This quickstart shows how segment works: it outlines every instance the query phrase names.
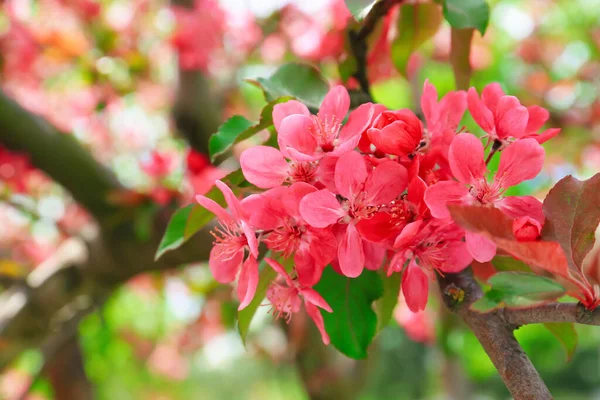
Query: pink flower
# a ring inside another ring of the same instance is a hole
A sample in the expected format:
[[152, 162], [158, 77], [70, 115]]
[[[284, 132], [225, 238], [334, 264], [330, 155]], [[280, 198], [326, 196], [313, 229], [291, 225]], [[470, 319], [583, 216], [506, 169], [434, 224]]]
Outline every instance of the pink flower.
[[[468, 204], [479, 204], [497, 207], [510, 217], [514, 218], [529, 216], [543, 224], [544, 219], [540, 202], [531, 196], [515, 197], [503, 197], [502, 195], [507, 188], [533, 178], [541, 171], [545, 157], [544, 149], [534, 139], [525, 139], [512, 143], [501, 153], [499, 168], [491, 183], [486, 179], [487, 169], [484, 160], [484, 148], [480, 140], [472, 134], [464, 133], [456, 136], [450, 147], [449, 154], [450, 168], [454, 176], [459, 181], [443, 181], [430, 186], [425, 193], [425, 201], [429, 207], [433, 218], [449, 218], [450, 214], [446, 206], [449, 203]], [[477, 261], [484, 262], [488, 261], [495, 255], [496, 247], [492, 242], [479, 235], [467, 232], [466, 239], [469, 249]]]
[[386, 205], [398, 197], [407, 187], [407, 173], [405, 168], [391, 160], [384, 162], [369, 172], [363, 156], [356, 152], [351, 152], [346, 154], [337, 161], [335, 169], [335, 185], [338, 193], [333, 193], [326, 189], [307, 194], [300, 203], [300, 213], [306, 222], [310, 225], [317, 228], [324, 228], [337, 223], [342, 224], [338, 252], [338, 260], [340, 268], [343, 274], [349, 277], [356, 277], [360, 275], [365, 265], [366, 260], [362, 236], [357, 227], [357, 223], [373, 217], [382, 205]]
[[307, 224], [300, 214], [299, 209], [300, 202], [305, 195], [318, 191], [312, 186], [302, 182], [298, 182], [289, 187], [274, 188], [258, 196], [250, 196], [246, 203], [252, 211], [250, 221], [252, 225], [263, 230], [262, 237], [264, 242], [270, 250], [280, 253], [285, 258], [293, 256], [299, 282], [304, 285], [313, 285], [318, 282], [325, 266], [332, 262], [336, 256], [335, 238], [330, 228], [315, 228]]
[[396, 254], [392, 257], [388, 271], [388, 275], [394, 272], [402, 272], [405, 264], [407, 266], [403, 273], [402, 288], [408, 307], [414, 312], [422, 310], [426, 307], [428, 292], [428, 278], [423, 269], [430, 272], [435, 270], [443, 274], [444, 272], [455, 273], [464, 269], [472, 262], [473, 258], [468, 251], [466, 243], [462, 241], [464, 231], [452, 223], [437, 221], [426, 223], [420, 220], [407, 225], [398, 236], [393, 244]]
[[372, 127], [367, 132], [368, 137], [374, 146], [379, 150], [388, 154], [400, 156], [406, 156], [415, 152], [423, 145], [422, 141], [423, 137], [423, 127], [421, 122], [411, 110], [405, 109], [394, 111], [383, 111], [375, 120]]
[[516, 97], [505, 95], [498, 83], [491, 83], [484, 88], [480, 99], [475, 88], [470, 88], [468, 92], [468, 103], [469, 109], [475, 121], [489, 136], [493, 140], [504, 142], [510, 138], [520, 139], [525, 138], [533, 138], [541, 144], [558, 134], [561, 129], [548, 129], [540, 134], [536, 133], [550, 117], [548, 111], [541, 107], [537, 106], [526, 107], [522, 106]]
[[374, 105], [370, 103], [364, 104], [359, 107], [350, 114], [347, 124], [342, 127], [342, 122], [348, 112], [350, 104], [350, 98], [346, 89], [342, 86], [335, 86], [328, 92], [323, 101], [317, 115], [311, 115], [307, 107], [303, 104], [293, 100], [275, 106], [273, 112], [273, 121], [278, 133], [278, 142], [281, 153], [284, 157], [297, 161], [317, 161], [326, 155], [339, 156], [354, 149], [360, 139], [360, 135], [366, 128], [374, 111]]
[[[215, 214], [219, 220], [219, 226], [211, 232], [215, 238], [209, 259], [209, 266], [214, 277], [219, 283], [228, 283], [233, 281], [239, 272], [237, 292], [241, 303], [239, 309], [245, 308], [251, 301], [254, 296], [258, 282], [258, 266], [257, 262], [258, 252], [258, 242], [254, 230], [249, 223], [250, 216], [244, 206], [245, 202], [240, 202], [235, 196], [229, 187], [221, 181], [216, 181], [216, 185], [223, 194], [230, 210], [230, 214], [214, 201], [202, 195], [196, 196], [197, 202], [205, 208]], [[249, 251], [248, 257], [243, 262], [245, 249]]]
[[265, 261], [279, 274], [280, 280], [282, 277], [286, 285], [275, 282], [270, 286], [267, 292], [267, 299], [271, 302], [274, 311], [274, 315], [278, 318], [283, 316], [288, 323], [291, 318], [293, 313], [297, 313], [300, 309], [302, 301], [303, 301], [307, 313], [315, 323], [321, 334], [323, 342], [327, 345], [330, 343], [330, 339], [324, 327], [324, 321], [319, 308], [331, 313], [332, 309], [322, 297], [314, 289], [302, 285], [297, 281], [292, 279], [281, 264], [269, 258], [265, 258]]

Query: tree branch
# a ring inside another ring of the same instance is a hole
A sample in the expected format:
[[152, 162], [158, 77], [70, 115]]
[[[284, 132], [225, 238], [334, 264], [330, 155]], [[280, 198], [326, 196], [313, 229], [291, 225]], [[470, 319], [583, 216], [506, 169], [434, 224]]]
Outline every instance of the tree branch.
[[26, 153], [34, 165], [70, 192], [73, 198], [98, 219], [103, 219], [114, 213], [116, 208], [106, 200], [110, 191], [121, 188], [116, 178], [111, 172], [99, 163], [70, 135], [61, 133], [40, 117], [31, 114], [11, 99], [0, 90], [0, 142], [12, 150]]
[[552, 399], [551, 395], [541, 378], [513, 335], [513, 326], [507, 323], [503, 317], [503, 313], [497, 310], [490, 313], [483, 314], [470, 310], [470, 305], [483, 295], [481, 289], [473, 277], [471, 269], [469, 268], [457, 274], [447, 274], [443, 277], [438, 275], [438, 281], [444, 302], [448, 308], [462, 317], [465, 322], [474, 333], [493, 363], [510, 392], [516, 400], [533, 399]]
[[508, 324], [517, 326], [530, 324], [545, 323], [576, 323], [590, 325], [600, 325], [600, 309], [596, 309], [592, 311], [588, 310], [580, 303], [552, 303], [534, 307], [519, 309], [503, 309], [504, 319]]
[[382, 0], [375, 3], [364, 20], [363, 24], [359, 30], [349, 30], [348, 37], [351, 51], [356, 60], [357, 69], [353, 76], [358, 80], [361, 89], [364, 93], [368, 97], [365, 102], [372, 101], [367, 73], [367, 61], [368, 49], [367, 40], [374, 30], [379, 20], [387, 15], [393, 6], [399, 4], [404, 0]]

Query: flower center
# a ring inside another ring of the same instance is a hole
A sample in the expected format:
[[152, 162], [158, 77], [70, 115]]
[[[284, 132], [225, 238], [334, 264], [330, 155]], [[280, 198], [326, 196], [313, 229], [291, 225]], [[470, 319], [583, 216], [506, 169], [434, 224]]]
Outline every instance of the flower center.
[[341, 125], [341, 121], [338, 121], [335, 117], [331, 117], [331, 120], [326, 119], [322, 119], [315, 115], [312, 116], [311, 134], [316, 140], [318, 145], [325, 154], [334, 150], [336, 143], [335, 144]]
[[298, 163], [292, 163], [291, 166], [290, 177], [293, 182], [301, 182], [312, 183], [316, 180], [317, 162], [300, 162]]
[[213, 243], [219, 257], [223, 256], [227, 258], [232, 256], [242, 248], [248, 244], [247, 239], [239, 225], [235, 223], [220, 222], [216, 228], [209, 233], [216, 239]]
[[305, 231], [305, 228], [297, 225], [290, 219], [285, 222], [283, 226], [277, 228], [271, 232], [265, 240], [271, 250], [282, 253], [282, 255], [286, 258], [298, 250], [303, 235]]

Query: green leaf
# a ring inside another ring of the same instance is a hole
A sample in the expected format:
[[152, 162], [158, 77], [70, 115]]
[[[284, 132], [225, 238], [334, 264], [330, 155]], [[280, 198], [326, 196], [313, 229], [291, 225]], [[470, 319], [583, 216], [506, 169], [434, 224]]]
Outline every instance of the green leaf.
[[548, 278], [525, 272], [511, 272], [501, 272], [497, 273], [488, 279], [488, 283], [492, 288], [481, 298], [472, 304], [470, 308], [475, 311], [486, 312], [500, 307], [515, 308], [530, 306], [559, 298], [565, 293], [565, 288], [558, 283]]
[[255, 295], [253, 299], [247, 307], [238, 312], [238, 331], [244, 345], [245, 345], [251, 322], [259, 307], [265, 298], [267, 290], [270, 284], [277, 276], [277, 272], [272, 268], [268, 266], [264, 260], [260, 263], [262, 269], [259, 275], [259, 280]]
[[402, 274], [398, 273], [395, 273], [390, 276], [387, 276], [382, 268], [380, 275], [383, 282], [383, 295], [375, 304], [375, 308], [377, 316], [377, 332], [378, 332], [388, 325], [393, 313], [393, 311], [397, 304], [401, 286], [401, 280]]
[[272, 117], [273, 109], [276, 104], [284, 103], [294, 98], [290, 96], [283, 96], [285, 97], [280, 97], [270, 102], [262, 109], [260, 119], [258, 123], [251, 126], [237, 136], [233, 143], [234, 144], [238, 143], [251, 137], [261, 131], [269, 128], [273, 126], [273, 121]]
[[373, 5], [378, 1], [374, 0], [345, 0], [346, 5], [349, 10], [356, 20], [359, 21], [363, 20], [368, 14]]
[[443, 6], [444, 17], [452, 27], [457, 29], [472, 28], [477, 29], [483, 36], [489, 23], [490, 9], [487, 0], [445, 0]]
[[313, 109], [318, 109], [323, 99], [329, 90], [329, 86], [326, 80], [317, 69], [309, 65], [296, 63], [289, 63], [282, 66], [268, 78], [259, 78], [255, 81], [248, 81], [262, 88], [265, 95], [266, 100], [271, 102], [280, 97], [291, 96]]
[[431, 3], [424, 3], [422, 4], [406, 4], [401, 7], [397, 24], [398, 34], [392, 45], [391, 52], [393, 62], [396, 68], [402, 75], [406, 76], [406, 68], [410, 57], [413, 52], [436, 33], [442, 21], [441, 9], [437, 4]]
[[533, 300], [540, 300], [552, 298], [557, 298], [561, 296], [565, 293], [565, 288], [555, 281], [546, 277], [524, 272], [499, 272], [491, 277], [487, 282], [495, 290], [507, 295], [524, 297]]
[[172, 217], [168, 225], [165, 233], [160, 243], [156, 254], [155, 259], [159, 259], [165, 252], [180, 247], [184, 242], [184, 231], [190, 214], [195, 205], [191, 204], [176, 211]]
[[544, 325], [561, 343], [566, 353], [567, 361], [571, 361], [573, 355], [576, 349], [578, 342], [578, 335], [573, 323], [545, 323]]
[[315, 288], [332, 308], [333, 312], [321, 311], [324, 320], [325, 328], [335, 348], [350, 358], [363, 359], [367, 357], [367, 349], [376, 334], [377, 324], [377, 316], [373, 309], [373, 302], [383, 296], [383, 285], [377, 272], [366, 270], [357, 278], [351, 279], [337, 273], [329, 266], [324, 271], [321, 279]]
[[[168, 225], [165, 233], [159, 245], [155, 258], [156, 261], [166, 252], [178, 248], [205, 226], [214, 218], [214, 214], [198, 204], [191, 204], [176, 211], [172, 217]], [[237, 170], [226, 176], [222, 181], [232, 186], [236, 186], [243, 182], [244, 178], [241, 170]], [[224, 197], [218, 188], [214, 187], [205, 195], [222, 206], [227, 206]]]
[[240, 134], [252, 126], [252, 122], [248, 120], [244, 117], [239, 115], [235, 115], [223, 123], [215, 134], [211, 135], [209, 142], [209, 149], [210, 157], [212, 161], [219, 155], [223, 153], [230, 148]]

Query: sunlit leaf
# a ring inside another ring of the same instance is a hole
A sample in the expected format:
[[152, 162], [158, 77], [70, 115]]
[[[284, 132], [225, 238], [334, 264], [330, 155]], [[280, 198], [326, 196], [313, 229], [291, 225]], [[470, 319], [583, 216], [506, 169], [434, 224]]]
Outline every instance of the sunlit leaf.
[[573, 323], [545, 323], [544, 326], [559, 340], [563, 347], [566, 353], [567, 361], [571, 361], [573, 355], [576, 349], [578, 342], [578, 335]]
[[388, 277], [382, 268], [381, 272], [383, 284], [383, 295], [375, 304], [375, 308], [377, 316], [377, 332], [378, 332], [388, 325], [398, 301], [400, 291], [402, 274], [398, 273], [395, 273]]
[[345, 0], [346, 5], [349, 10], [357, 21], [363, 20], [367, 15], [372, 7], [376, 2], [376, 0]]
[[483, 35], [487, 28], [490, 16], [490, 9], [487, 0], [444, 0], [443, 9], [444, 17], [452, 27], [457, 29], [472, 28], [476, 29]]
[[210, 137], [209, 142], [209, 149], [211, 160], [213, 160], [219, 155], [223, 153], [230, 148], [237, 138], [241, 134], [253, 125], [251, 121], [247, 120], [244, 116], [236, 115], [224, 122], [219, 128], [217, 132]]
[[398, 34], [392, 45], [391, 54], [394, 65], [401, 74], [406, 75], [406, 69], [410, 57], [415, 50], [436, 33], [443, 19], [441, 9], [437, 4], [431, 3], [424, 3], [420, 4], [406, 4], [401, 7], [397, 25]]
[[249, 81], [262, 89], [265, 95], [266, 100], [270, 102], [278, 98], [289, 96], [293, 97], [305, 104], [310, 108], [318, 109], [322, 101], [329, 89], [329, 84], [317, 69], [309, 65], [297, 63], [289, 63], [282, 66], [268, 78], [259, 78], [255, 81]]

